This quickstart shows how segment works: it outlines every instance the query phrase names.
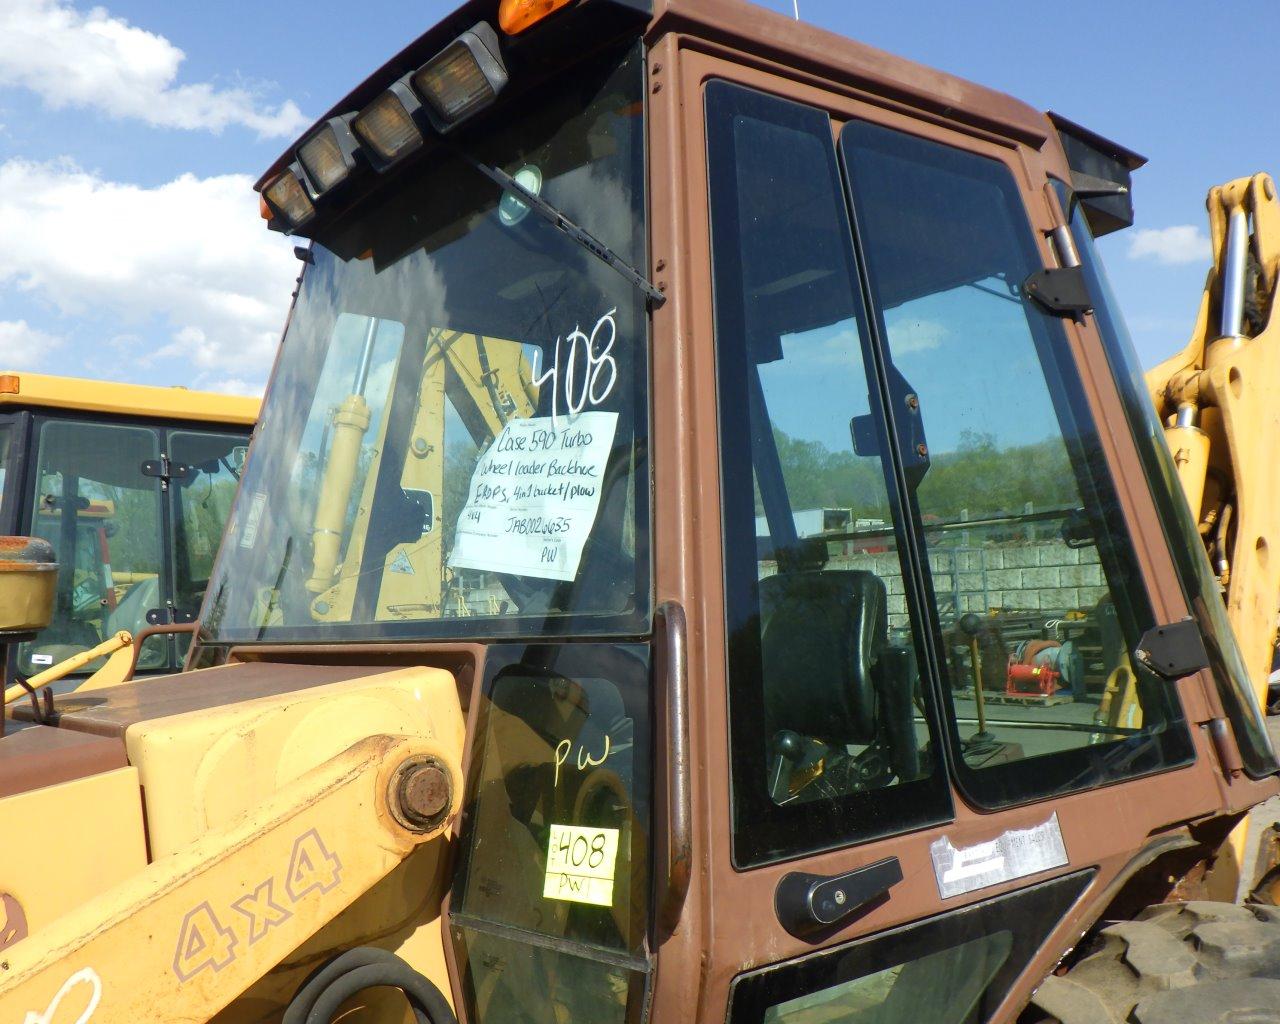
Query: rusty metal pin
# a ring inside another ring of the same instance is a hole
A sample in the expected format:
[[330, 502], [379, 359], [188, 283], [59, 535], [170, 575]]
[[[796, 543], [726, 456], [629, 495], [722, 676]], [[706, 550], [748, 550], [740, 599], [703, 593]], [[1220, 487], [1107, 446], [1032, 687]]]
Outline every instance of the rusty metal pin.
[[453, 791], [452, 775], [447, 766], [436, 758], [428, 756], [409, 760], [399, 768], [392, 780], [389, 793], [391, 810], [399, 822], [414, 831], [425, 832], [437, 828], [446, 816], [452, 803]]

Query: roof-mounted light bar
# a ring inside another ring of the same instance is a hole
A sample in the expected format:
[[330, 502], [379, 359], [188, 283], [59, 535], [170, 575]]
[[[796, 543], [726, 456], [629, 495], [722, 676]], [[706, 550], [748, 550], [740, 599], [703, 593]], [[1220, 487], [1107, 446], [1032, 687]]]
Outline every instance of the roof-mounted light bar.
[[270, 211], [276, 214], [293, 230], [310, 221], [316, 214], [315, 204], [349, 178], [357, 165], [356, 153], [364, 153], [376, 170], [385, 170], [422, 147], [428, 133], [446, 134], [492, 104], [509, 81], [496, 31], [487, 23], [481, 22], [465, 32], [420, 67], [396, 81], [359, 112], [330, 118], [299, 145], [294, 163], [262, 190]]

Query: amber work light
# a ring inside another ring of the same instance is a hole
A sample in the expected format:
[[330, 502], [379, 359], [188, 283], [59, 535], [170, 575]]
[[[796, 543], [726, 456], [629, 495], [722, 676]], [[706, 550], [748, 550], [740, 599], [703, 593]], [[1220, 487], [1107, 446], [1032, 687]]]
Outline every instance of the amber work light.
[[395, 83], [352, 119], [351, 126], [356, 136], [370, 148], [385, 165], [395, 162], [421, 146], [424, 138], [412, 116], [420, 104], [405, 83], [401, 81]]
[[313, 191], [317, 196], [330, 190], [348, 177], [354, 165], [354, 153], [357, 147], [347, 123], [347, 118], [332, 118], [299, 146], [297, 155]]
[[303, 185], [297, 172], [292, 168], [284, 172], [265, 188], [263, 194], [273, 208], [285, 218], [292, 227], [298, 227], [310, 220], [315, 214], [315, 208]]
[[507, 82], [508, 76], [501, 58], [497, 34], [488, 23], [481, 22], [463, 34], [412, 75], [412, 85], [424, 102], [424, 108], [433, 126], [442, 134], [492, 103]]
[[503, 31], [512, 35], [518, 34], [557, 10], [568, 5], [572, 0], [501, 0], [498, 16], [499, 24]]

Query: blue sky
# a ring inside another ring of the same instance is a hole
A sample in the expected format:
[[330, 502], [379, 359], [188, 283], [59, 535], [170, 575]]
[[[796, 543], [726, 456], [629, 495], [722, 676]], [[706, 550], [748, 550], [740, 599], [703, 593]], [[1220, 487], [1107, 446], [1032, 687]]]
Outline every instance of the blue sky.
[[[7, 367], [252, 392], [264, 382], [296, 272], [289, 242], [264, 230], [249, 185], [304, 125], [454, 5], [430, 0], [292, 4], [108, 0], [97, 9], [79, 0], [1, 0], [0, 5], [0, 363]], [[1158, 5], [1081, 0], [1067, 7], [1007, 2], [861, 4], [850, 0], [799, 0], [802, 19], [1015, 95], [1039, 108], [1052, 108], [1149, 156], [1135, 181], [1138, 228], [1103, 241], [1103, 252], [1145, 365], [1182, 346], [1191, 326], [1208, 257], [1202, 198], [1210, 185], [1262, 169], [1280, 173], [1280, 119], [1275, 112], [1275, 68], [1255, 52], [1280, 35], [1280, 4], [1204, 3], [1169, 0]], [[766, 0], [765, 6], [789, 12], [792, 0]]]

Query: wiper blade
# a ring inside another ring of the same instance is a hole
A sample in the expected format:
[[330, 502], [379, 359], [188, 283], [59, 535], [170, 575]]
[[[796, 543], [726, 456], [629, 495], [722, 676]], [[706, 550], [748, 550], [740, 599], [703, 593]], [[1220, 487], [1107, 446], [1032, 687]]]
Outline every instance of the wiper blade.
[[646, 295], [655, 308], [664, 305], [666, 295], [634, 267], [593, 235], [576, 224], [548, 201], [528, 189], [500, 168], [486, 164], [470, 155], [455, 148], [456, 154], [493, 181], [506, 192], [521, 202], [602, 262], [616, 271]]

